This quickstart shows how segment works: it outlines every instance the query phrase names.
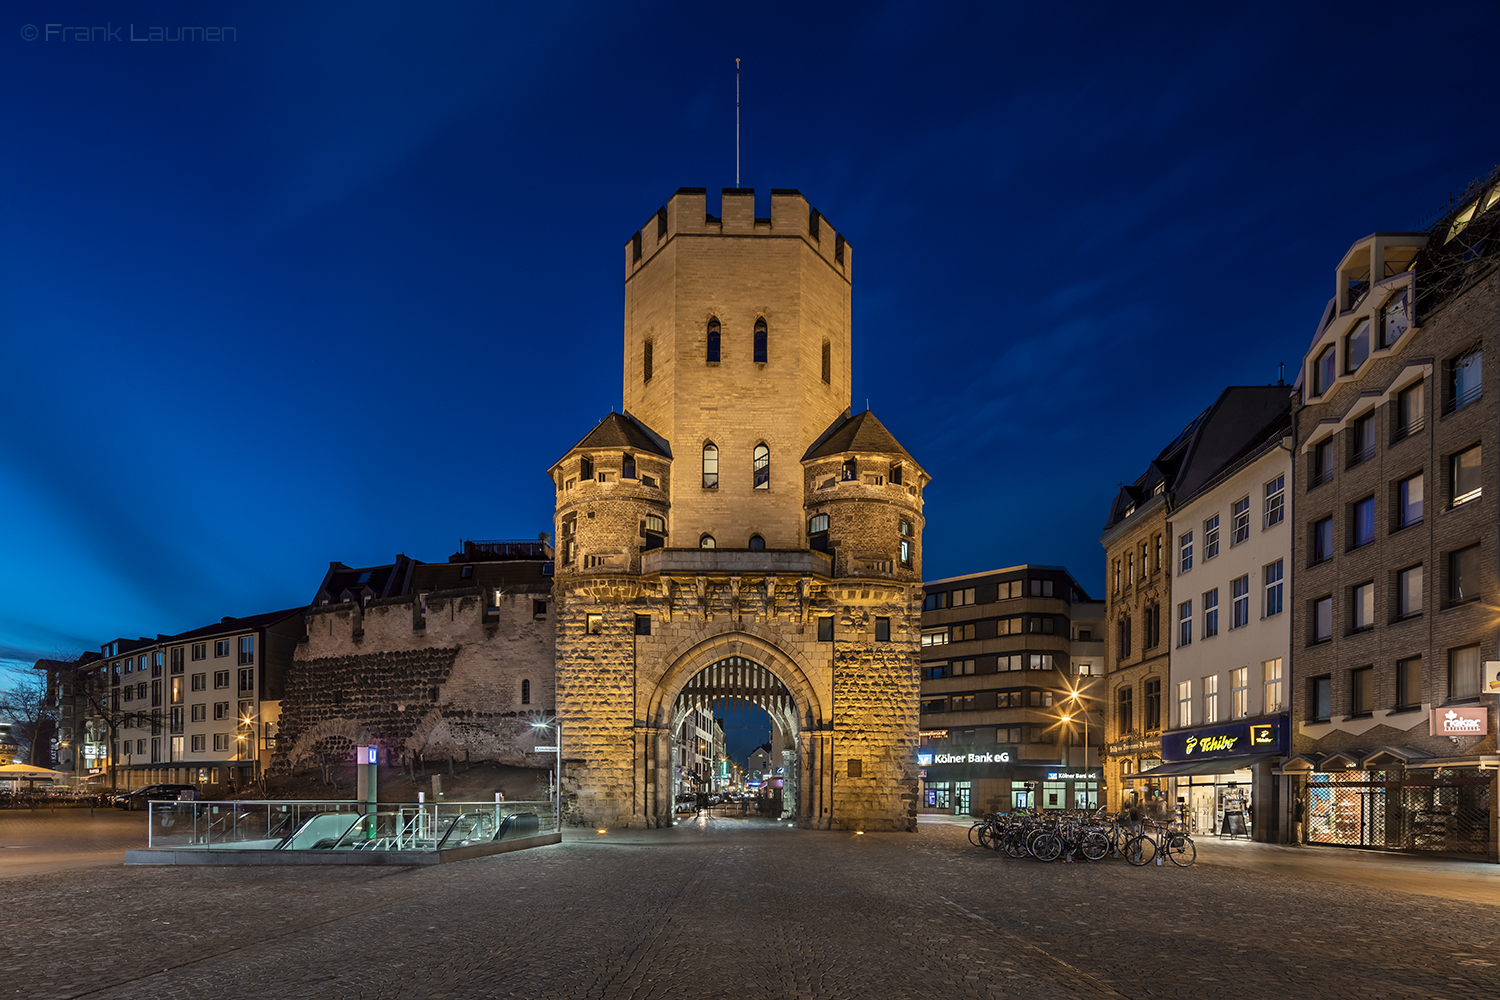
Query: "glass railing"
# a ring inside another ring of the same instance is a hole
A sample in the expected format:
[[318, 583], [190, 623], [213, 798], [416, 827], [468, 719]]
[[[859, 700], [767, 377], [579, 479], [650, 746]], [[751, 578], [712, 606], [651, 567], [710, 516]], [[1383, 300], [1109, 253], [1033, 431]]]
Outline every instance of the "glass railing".
[[308, 851], [312, 850], [433, 852], [520, 839], [557, 832], [553, 801], [363, 803], [346, 800], [257, 801], [158, 801], [150, 803], [148, 847], [155, 850], [241, 851], [262, 850]]

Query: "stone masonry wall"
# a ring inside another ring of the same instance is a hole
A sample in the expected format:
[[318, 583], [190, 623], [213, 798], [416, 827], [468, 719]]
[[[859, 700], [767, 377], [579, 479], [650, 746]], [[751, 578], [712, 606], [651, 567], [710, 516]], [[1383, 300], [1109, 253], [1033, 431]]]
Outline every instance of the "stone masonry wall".
[[[488, 607], [476, 590], [429, 593], [423, 616], [419, 598], [373, 602], [366, 608], [345, 604], [309, 609], [308, 639], [296, 652], [282, 703], [275, 769], [304, 768], [361, 743], [377, 744], [397, 761], [403, 756], [456, 757], [546, 768], [548, 755], [534, 755], [531, 719], [551, 713], [555, 697], [553, 608], [547, 593], [520, 592], [502, 595], [498, 606]], [[529, 681], [529, 703], [523, 703], [522, 682]], [[545, 613], [535, 614], [533, 601], [545, 601]]]

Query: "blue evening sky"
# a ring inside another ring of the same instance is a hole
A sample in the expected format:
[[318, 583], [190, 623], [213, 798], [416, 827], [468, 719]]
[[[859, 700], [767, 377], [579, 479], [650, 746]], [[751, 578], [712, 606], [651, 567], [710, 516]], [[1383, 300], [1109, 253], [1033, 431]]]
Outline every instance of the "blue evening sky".
[[[743, 58], [743, 186], [756, 187], [762, 215], [772, 187], [798, 187], [855, 246], [854, 407], [869, 405], [931, 474], [924, 574], [931, 579], [1024, 562], [1063, 564], [1094, 592], [1103, 584], [1099, 531], [1113, 494], [1226, 385], [1291, 381], [1347, 245], [1371, 231], [1414, 229], [1500, 158], [1493, 76], [1500, 11], [1493, 3], [987, 4], [332, 4], [15, 0], [0, 24], [0, 662], [14, 663], [307, 602], [331, 559], [354, 565], [448, 557], [461, 538], [533, 538], [552, 527], [547, 466], [619, 402], [623, 243], [680, 186], [733, 186], [734, 57]], [[232, 41], [132, 41], [187, 26], [234, 27]]]

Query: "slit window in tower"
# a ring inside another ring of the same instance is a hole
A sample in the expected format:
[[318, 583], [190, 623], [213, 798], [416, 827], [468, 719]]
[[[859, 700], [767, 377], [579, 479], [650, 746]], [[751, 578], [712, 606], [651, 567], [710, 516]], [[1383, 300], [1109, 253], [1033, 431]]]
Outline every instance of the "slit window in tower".
[[720, 343], [720, 323], [716, 320], [711, 320], [708, 325], [707, 330], [706, 362], [716, 364], [721, 361]]
[[822, 344], [822, 352], [821, 365], [822, 381], [826, 384], [831, 384], [831, 346], [829, 340], [824, 340]]
[[770, 476], [769, 465], [769, 448], [763, 443], [757, 445], [753, 452], [753, 484], [755, 489], [760, 490], [769, 489]]
[[704, 445], [702, 461], [703, 489], [716, 489], [719, 484], [718, 466], [719, 456], [717, 446], [711, 442]]
[[756, 322], [754, 332], [753, 355], [755, 363], [766, 363], [768, 351], [767, 344], [768, 333], [765, 321], [761, 319]]

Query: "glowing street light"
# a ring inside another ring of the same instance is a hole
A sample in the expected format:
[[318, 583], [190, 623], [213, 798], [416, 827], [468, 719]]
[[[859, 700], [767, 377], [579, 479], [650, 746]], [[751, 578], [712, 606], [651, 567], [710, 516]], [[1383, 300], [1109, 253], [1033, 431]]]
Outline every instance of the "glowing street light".
[[554, 809], [555, 831], [561, 833], [561, 727], [560, 720], [555, 717], [550, 719], [542, 718], [534, 719], [531, 724], [533, 730], [539, 733], [555, 728], [557, 734], [555, 746], [536, 746], [533, 752], [555, 752], [557, 761], [554, 791]]

